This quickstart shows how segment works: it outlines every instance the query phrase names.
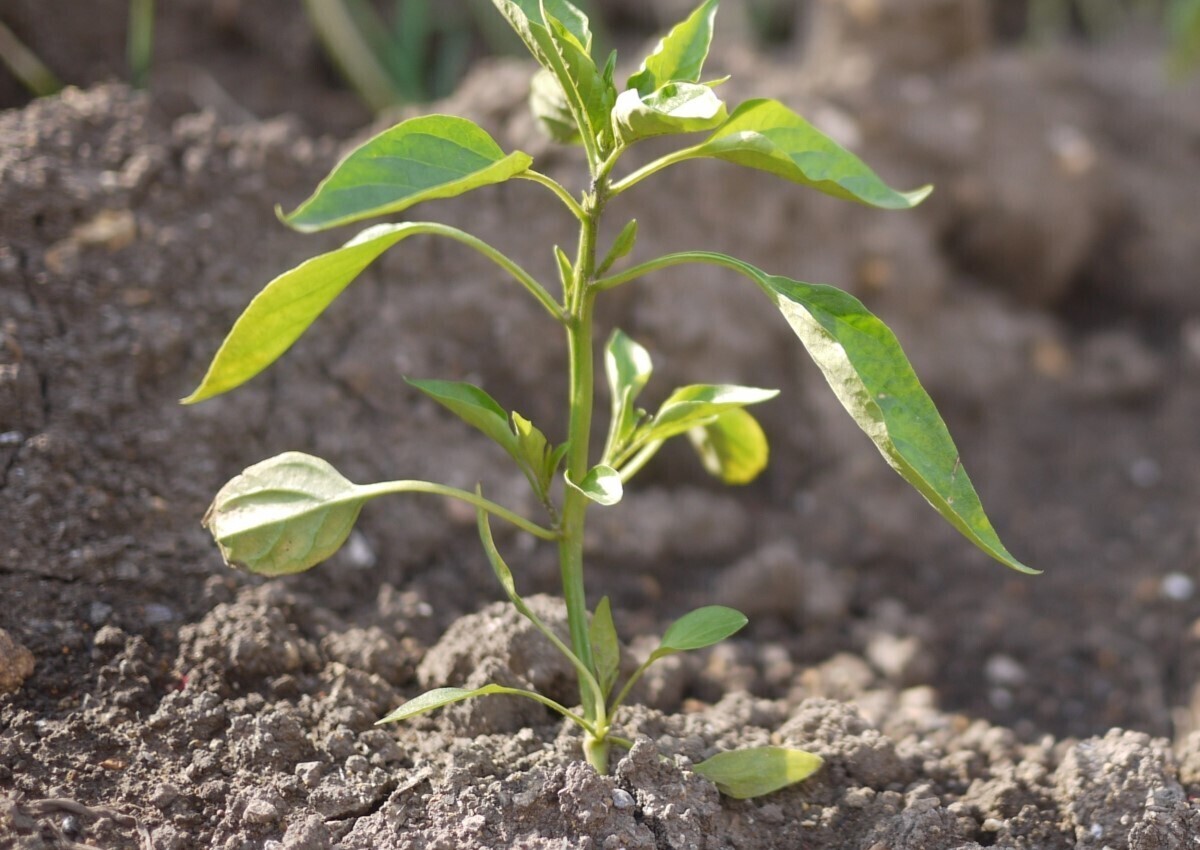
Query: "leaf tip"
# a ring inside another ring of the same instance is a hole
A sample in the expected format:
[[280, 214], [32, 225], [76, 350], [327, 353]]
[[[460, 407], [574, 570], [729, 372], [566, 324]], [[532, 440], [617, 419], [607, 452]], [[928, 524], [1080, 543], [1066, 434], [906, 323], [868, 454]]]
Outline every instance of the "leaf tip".
[[907, 208], [915, 207], [921, 203], [932, 194], [934, 187], [931, 183], [909, 192], [899, 193], [907, 203]]

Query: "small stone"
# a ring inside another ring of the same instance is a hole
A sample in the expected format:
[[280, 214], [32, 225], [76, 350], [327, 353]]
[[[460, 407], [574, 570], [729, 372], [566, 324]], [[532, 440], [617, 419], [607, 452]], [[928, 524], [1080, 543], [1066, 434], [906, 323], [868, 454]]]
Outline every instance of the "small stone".
[[157, 786], [150, 797], [150, 802], [156, 807], [160, 809], [165, 809], [178, 798], [179, 792], [177, 788], [169, 783], [164, 783]]
[[1195, 581], [1190, 577], [1180, 572], [1173, 572], [1164, 576], [1161, 581], [1160, 590], [1163, 597], [1173, 601], [1186, 601], [1192, 598], [1195, 592]]
[[482, 831], [486, 824], [486, 818], [480, 814], [470, 815], [463, 819], [462, 824], [464, 830], [473, 833]]
[[278, 819], [280, 815], [279, 811], [275, 804], [268, 800], [261, 798], [256, 798], [248, 801], [242, 817], [246, 822], [256, 824], [266, 824], [271, 823]]
[[985, 664], [985, 675], [989, 682], [997, 686], [1006, 687], [1019, 686], [1027, 680], [1027, 673], [1024, 667], [1017, 661], [1009, 656], [1002, 654], [995, 654], [988, 658]]
[[26, 648], [15, 640], [4, 630], [0, 628], [0, 695], [11, 693], [17, 691], [32, 673], [35, 666], [35, 660], [33, 654]]
[[311, 788], [317, 785], [323, 773], [323, 766], [321, 762], [317, 761], [310, 761], [296, 764], [294, 771], [295, 776], [306, 786]]
[[615, 788], [612, 792], [612, 800], [614, 807], [620, 810], [632, 807], [635, 803], [633, 796], [628, 792], [620, 788]]

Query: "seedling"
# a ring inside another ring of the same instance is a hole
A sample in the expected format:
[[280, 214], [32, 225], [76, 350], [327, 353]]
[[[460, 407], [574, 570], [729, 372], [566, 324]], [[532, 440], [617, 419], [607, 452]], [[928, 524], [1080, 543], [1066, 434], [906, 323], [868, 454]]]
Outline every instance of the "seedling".
[[[411, 379], [410, 384], [494, 440], [522, 471], [546, 516], [531, 520], [475, 492], [412, 479], [357, 486], [323, 460], [293, 451], [252, 466], [221, 489], [204, 520], [228, 563], [272, 576], [306, 570], [332, 555], [345, 542], [365, 502], [388, 493], [427, 493], [463, 500], [477, 509], [479, 535], [489, 561], [507, 597], [565, 656], [578, 672], [581, 708], [565, 707], [540, 694], [493, 684], [473, 690], [440, 688], [408, 701], [379, 722], [399, 721], [455, 702], [495, 694], [516, 694], [545, 704], [581, 727], [586, 760], [604, 773], [611, 745], [632, 745], [614, 732], [619, 709], [642, 673], [662, 656], [711, 646], [743, 628], [747, 618], [728, 607], [712, 606], [693, 611], [668, 628], [655, 652], [618, 688], [620, 648], [607, 597], [588, 616], [582, 558], [586, 511], [618, 503], [628, 482], [671, 438], [687, 436], [707, 470], [730, 485], [751, 481], [767, 464], [768, 440], [747, 408], [776, 396], [776, 390], [700, 383], [673, 391], [653, 414], [635, 406], [653, 371], [648, 351], [620, 330], [613, 331], [603, 350], [603, 370], [612, 399], [608, 434], [597, 457], [591, 434], [595, 375], [593, 313], [598, 296], [668, 267], [697, 263], [721, 266], [746, 278], [778, 307], [850, 415], [893, 467], [965, 536], [999, 562], [1032, 573], [1006, 550], [987, 519], [943, 422], [890, 330], [848, 293], [767, 273], [737, 258], [706, 251], [677, 252], [612, 271], [634, 249], [639, 226], [631, 220], [604, 254], [598, 244], [599, 223], [608, 203], [667, 166], [707, 157], [766, 172], [836, 197], [884, 209], [908, 209], [931, 191], [896, 192], [860, 161], [777, 100], [751, 100], [730, 111], [702, 75], [718, 2], [707, 0], [667, 34], [620, 90], [615, 83], [615, 54], [597, 66], [586, 16], [565, 0], [493, 0], [542, 67], [532, 84], [531, 106], [555, 139], [582, 147], [590, 173], [589, 188], [577, 199], [519, 152], [505, 153], [483, 129], [461, 117], [434, 115], [410, 119], [375, 137], [344, 158], [308, 199], [282, 220], [300, 231], [315, 231], [405, 210], [421, 201], [449, 197], [514, 178], [550, 189], [580, 225], [575, 257], [553, 248], [562, 279], [558, 296], [500, 251], [455, 227], [427, 221], [377, 225], [361, 232], [339, 249], [315, 257], [270, 282], [238, 319], [188, 403], [202, 401], [246, 382], [278, 358], [355, 278], [383, 252], [409, 237], [427, 234], [453, 239], [483, 254], [511, 276], [565, 333], [568, 350], [568, 427], [565, 441], [554, 441], [521, 414], [507, 411], [482, 389], [462, 382]], [[571, 643], [562, 640], [526, 606], [490, 531], [492, 517], [558, 546]], [[759, 748], [719, 754], [695, 767], [735, 798], [764, 794], [802, 779], [818, 767], [821, 759], [797, 749]], [[624, 153], [647, 137], [703, 132], [703, 140], [671, 152], [618, 178], [613, 174]]]

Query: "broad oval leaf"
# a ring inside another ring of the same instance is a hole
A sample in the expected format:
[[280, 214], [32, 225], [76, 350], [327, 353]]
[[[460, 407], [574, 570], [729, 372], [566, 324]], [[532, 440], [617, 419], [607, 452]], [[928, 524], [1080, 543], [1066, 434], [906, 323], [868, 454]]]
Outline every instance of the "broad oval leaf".
[[357, 276], [386, 250], [409, 236], [430, 232], [432, 226], [421, 222], [393, 225], [376, 225], [365, 230], [340, 248], [314, 257], [271, 281], [247, 306], [221, 345], [199, 386], [182, 403], [191, 404], [219, 395], [245, 383], [266, 368], [288, 350], [312, 323]]
[[251, 466], [219, 490], [202, 523], [212, 533], [227, 564], [270, 576], [294, 573], [309, 569], [334, 554], [343, 544], [352, 530], [362, 506], [370, 497], [323, 459], [297, 452], [288, 452]]
[[679, 652], [705, 648], [726, 639], [737, 632], [747, 624], [748, 620], [741, 612], [725, 606], [713, 605], [697, 609], [679, 618], [666, 630], [657, 649], [652, 653], [656, 658]]
[[635, 89], [629, 89], [618, 96], [611, 113], [614, 132], [623, 143], [630, 144], [640, 139], [661, 135], [706, 131], [721, 125], [727, 118], [726, 104], [708, 86], [689, 82], [671, 82], [644, 96]]
[[766, 467], [769, 457], [769, 445], [763, 430], [755, 418], [744, 409], [736, 408], [722, 413], [710, 422], [688, 430], [689, 439], [697, 452], [706, 471], [730, 485], [744, 485], [754, 480]]
[[802, 781], [817, 771], [823, 764], [821, 757], [803, 750], [769, 746], [723, 752], [695, 765], [692, 770], [713, 782], [720, 792], [735, 799], [746, 799], [765, 795]]
[[742, 103], [707, 140], [691, 150], [692, 156], [717, 158], [771, 173], [788, 180], [811, 187], [831, 196], [885, 209], [908, 209], [921, 202], [933, 189], [927, 186], [910, 192], [900, 192], [889, 187], [860, 159], [820, 132], [799, 115], [776, 100], [758, 99]]
[[639, 445], [648, 442], [665, 440], [688, 431], [694, 427], [705, 424], [726, 411], [767, 401], [778, 395], [778, 390], [728, 385], [705, 385], [701, 384], [679, 388], [664, 401], [643, 435], [638, 438]]
[[699, 82], [702, 69], [710, 48], [718, 0], [706, 0], [684, 20], [671, 29], [658, 43], [653, 51], [643, 62], [638, 72], [629, 78], [627, 87], [638, 90], [643, 95], [648, 94], [666, 83], [676, 81]]
[[477, 697], [506, 692], [501, 686], [490, 684], [477, 689], [470, 690], [450, 687], [434, 689], [406, 702], [378, 721], [376, 725], [401, 721], [458, 702]]
[[619, 674], [620, 662], [620, 646], [611, 611], [610, 599], [606, 596], [601, 599], [596, 608], [589, 627], [589, 638], [598, 682], [603, 696], [607, 698]]
[[569, 475], [564, 475], [566, 482], [571, 488], [580, 492], [590, 500], [603, 506], [611, 506], [617, 504], [623, 496], [623, 487], [619, 473], [608, 465], [598, 464], [590, 469], [581, 482], [577, 483], [572, 481]]
[[521, 451], [518, 439], [509, 424], [508, 414], [491, 396], [481, 389], [465, 382], [437, 380], [418, 380], [405, 378], [408, 383], [451, 411], [497, 443], [516, 459], [520, 459]]
[[443, 115], [430, 115], [407, 120], [376, 136], [347, 155], [296, 210], [282, 218], [286, 224], [302, 232], [316, 231], [375, 216], [396, 213], [424, 200], [453, 197], [482, 186], [500, 183], [528, 169], [533, 160], [521, 151], [506, 155], [485, 130], [465, 118]]

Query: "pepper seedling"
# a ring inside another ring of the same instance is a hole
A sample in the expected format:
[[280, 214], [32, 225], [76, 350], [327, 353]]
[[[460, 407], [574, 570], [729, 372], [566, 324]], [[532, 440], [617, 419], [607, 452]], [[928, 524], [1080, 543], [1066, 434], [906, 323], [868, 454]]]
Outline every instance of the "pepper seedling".
[[[627, 748], [632, 742], [614, 732], [619, 709], [646, 668], [666, 655], [709, 647], [741, 630], [747, 618], [723, 605], [699, 608], [671, 624], [650, 656], [618, 689], [620, 646], [607, 597], [588, 616], [582, 548], [587, 510], [617, 504], [630, 480], [672, 438], [687, 436], [707, 471], [731, 485], [753, 480], [768, 463], [768, 439], [748, 408], [775, 397], [777, 390], [703, 383], [676, 389], [652, 414], [635, 405], [653, 372], [649, 351], [620, 330], [613, 331], [602, 351], [612, 409], [606, 439], [596, 456], [591, 431], [597, 371], [593, 316], [600, 295], [682, 263], [716, 265], [744, 277], [779, 309], [849, 414], [895, 470], [962, 534], [992, 557], [1021, 572], [1034, 572], [1009, 554], [988, 520], [943, 421], [890, 330], [849, 293], [772, 274], [734, 257], [708, 251], [681, 251], [613, 270], [635, 247], [639, 224], [629, 221], [604, 255], [598, 243], [599, 224], [610, 202], [662, 169], [695, 159], [715, 159], [764, 172], [832, 196], [886, 210], [910, 209], [929, 195], [929, 186], [906, 193], [891, 188], [860, 160], [777, 100], [755, 98], [730, 111], [703, 74], [718, 2], [707, 0], [662, 38], [621, 89], [615, 84], [616, 54], [596, 63], [587, 18], [567, 0], [492, 0], [541, 66], [531, 83], [530, 107], [554, 140], [582, 147], [591, 179], [579, 198], [540, 171], [523, 151], [507, 153], [480, 127], [461, 116], [432, 115], [405, 120], [349, 153], [284, 222], [305, 233], [402, 212], [416, 204], [519, 178], [547, 188], [579, 223], [575, 258], [553, 247], [562, 283], [557, 295], [505, 254], [462, 230], [441, 223], [409, 221], [371, 226], [337, 249], [314, 257], [268, 283], [237, 320], [187, 404], [201, 401], [242, 385], [279, 358], [358, 275], [384, 252], [412, 236], [430, 235], [457, 241], [492, 260], [539, 304], [567, 338], [568, 432], [560, 443], [474, 385], [449, 380], [410, 380], [411, 385], [492, 439], [522, 471], [546, 515], [537, 522], [474, 492], [425, 481], [402, 480], [366, 485], [352, 484], [323, 460], [293, 451], [251, 466], [221, 489], [204, 519], [228, 563], [271, 576], [307, 570], [330, 556], [346, 541], [365, 502], [390, 493], [427, 493], [461, 500], [475, 507], [484, 551], [508, 599], [574, 665], [580, 684], [580, 708], [564, 706], [538, 693], [492, 684], [477, 689], [439, 688], [409, 700], [379, 722], [398, 721], [457, 702], [493, 694], [514, 694], [541, 702], [581, 727], [585, 759], [602, 773], [607, 770], [610, 745]], [[490, 532], [494, 518], [558, 547], [569, 634], [565, 643], [524, 603]], [[799, 750], [770, 747], [723, 752], [694, 767], [732, 797], [760, 796], [800, 780], [819, 768], [819, 757]], [[705, 135], [617, 178], [621, 157], [646, 138], [698, 133]]]

